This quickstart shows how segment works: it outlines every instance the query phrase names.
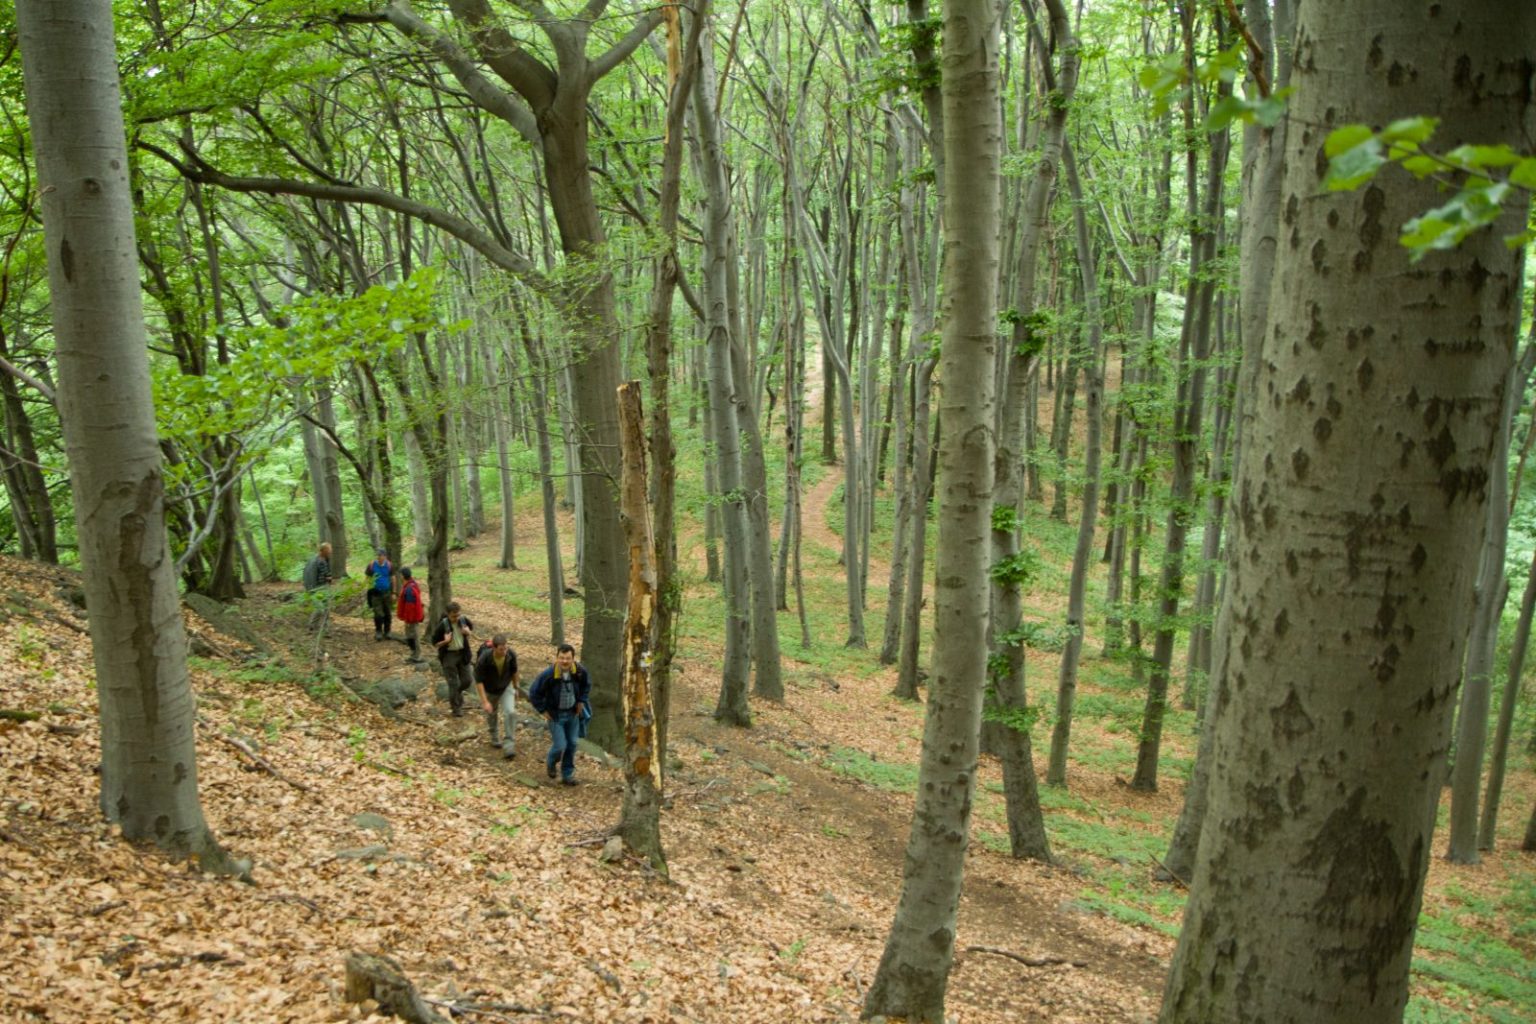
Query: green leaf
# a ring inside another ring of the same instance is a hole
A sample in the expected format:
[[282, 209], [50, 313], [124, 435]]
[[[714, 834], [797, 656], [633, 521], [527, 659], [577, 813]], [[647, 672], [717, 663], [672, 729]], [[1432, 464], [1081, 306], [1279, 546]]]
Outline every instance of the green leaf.
[[1402, 160], [1402, 167], [1421, 179], [1444, 169], [1445, 165], [1435, 157], [1423, 155], [1417, 155]]
[[1520, 161], [1520, 157], [1507, 143], [1496, 145], [1465, 145], [1457, 147], [1446, 154], [1446, 159], [1468, 170], [1480, 171], [1487, 168], [1513, 165]]
[[1295, 91], [1294, 87], [1287, 87], [1272, 93], [1269, 97], [1261, 99], [1253, 105], [1253, 120], [1262, 127], [1270, 128], [1275, 126], [1284, 115], [1289, 96]]
[[1439, 118], [1421, 116], [1394, 121], [1382, 130], [1379, 137], [1384, 144], [1405, 143], [1422, 144], [1432, 136], [1439, 123]]
[[1254, 105], [1247, 100], [1232, 95], [1228, 95], [1216, 103], [1210, 110], [1205, 121], [1205, 127], [1208, 132], [1217, 132], [1228, 127], [1233, 120], [1242, 120], [1246, 122], [1252, 118]]
[[1375, 134], [1369, 126], [1361, 124], [1349, 124], [1332, 131], [1325, 141], [1324, 148], [1325, 155], [1333, 159], [1375, 137]]
[[[1382, 154], [1382, 145], [1373, 135], [1369, 135], [1353, 146], [1344, 149], [1331, 159], [1328, 173], [1324, 181], [1325, 188], [1331, 191], [1348, 191], [1357, 188], [1373, 177], [1378, 169], [1388, 161]], [[1334, 136], [1330, 136], [1330, 143]]]
[[1510, 171], [1509, 180], [1511, 184], [1528, 190], [1536, 190], [1536, 157], [1528, 157], [1518, 162]]

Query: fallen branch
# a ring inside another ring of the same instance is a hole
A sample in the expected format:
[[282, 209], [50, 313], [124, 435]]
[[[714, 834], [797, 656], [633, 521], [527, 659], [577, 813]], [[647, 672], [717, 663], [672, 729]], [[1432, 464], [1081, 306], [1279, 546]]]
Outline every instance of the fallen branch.
[[1190, 888], [1188, 883], [1182, 878], [1170, 869], [1167, 865], [1154, 855], [1148, 855], [1155, 865], [1156, 864], [1166, 878], [1173, 881], [1186, 891]]
[[285, 775], [269, 762], [254, 751], [249, 745], [234, 737], [218, 733], [217, 738], [222, 742], [236, 749], [250, 759], [254, 764], [274, 777], [304, 792], [312, 792], [311, 787]]
[[47, 723], [47, 730], [51, 733], [72, 736], [78, 736], [83, 735], [85, 730], [81, 727], [77, 726], [54, 723]]
[[1001, 948], [977, 945], [965, 947], [963, 953], [985, 953], [1006, 958], [1030, 967], [1038, 967], [1064, 965], [1080, 968], [1088, 967], [1087, 961], [1055, 956], [1029, 957]]
[[558, 1010], [531, 1007], [520, 1004], [494, 1003], [471, 1003], [457, 1002], [428, 998], [423, 998], [424, 1003], [449, 1010], [452, 1015], [471, 1014], [501, 1020], [512, 1020], [512, 1015], [551, 1018], [563, 1018], [576, 1019], [574, 1015]]
[[405, 771], [374, 760], [364, 760], [361, 763], [368, 767], [405, 778], [413, 781], [417, 781], [415, 776]]
[[34, 721], [42, 717], [42, 712], [29, 710], [0, 708], [0, 720], [11, 721], [21, 723]]
[[307, 898], [293, 894], [278, 894], [270, 896], [263, 897], [263, 902], [284, 903], [293, 903], [304, 907], [313, 913], [324, 916], [323, 912], [317, 903]]
[[348, 955], [345, 965], [345, 1000], [350, 1003], [361, 1003], [371, 999], [377, 1003], [381, 1012], [398, 1017], [413, 1024], [448, 1024], [448, 1019], [433, 1010], [403, 973], [398, 963], [386, 956], [354, 952]]
[[127, 900], [114, 900], [97, 905], [86, 912], [88, 917], [99, 917], [113, 910], [128, 905]]

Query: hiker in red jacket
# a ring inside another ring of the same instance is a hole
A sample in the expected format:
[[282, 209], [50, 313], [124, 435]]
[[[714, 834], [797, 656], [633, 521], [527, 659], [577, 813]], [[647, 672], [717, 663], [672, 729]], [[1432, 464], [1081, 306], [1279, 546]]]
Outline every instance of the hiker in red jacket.
[[397, 602], [396, 615], [405, 625], [405, 641], [411, 652], [410, 663], [422, 663], [419, 648], [419, 635], [420, 623], [424, 620], [425, 610], [419, 583], [412, 576], [410, 567], [402, 567], [399, 572], [403, 582]]

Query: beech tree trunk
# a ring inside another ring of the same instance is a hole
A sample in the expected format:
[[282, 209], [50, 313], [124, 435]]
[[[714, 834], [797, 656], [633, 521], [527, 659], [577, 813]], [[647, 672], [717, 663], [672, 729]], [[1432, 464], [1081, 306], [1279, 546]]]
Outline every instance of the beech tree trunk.
[[[1349, 5], [1303, 5], [1299, 12], [1283, 185], [1283, 238], [1266, 323], [1254, 407], [1234, 488], [1228, 665], [1220, 679], [1207, 818], [1161, 1015], [1162, 1021], [1398, 1022], [1406, 1006], [1408, 975], [1471, 602], [1473, 576], [1489, 494], [1488, 471], [1517, 332], [1520, 261], [1500, 239], [1525, 227], [1523, 208], [1450, 250], [1413, 262], [1396, 237], [1403, 222], [1445, 202], [1436, 185], [1391, 169], [1357, 192], [1325, 192], [1322, 148], [1329, 124], [1385, 124], [1406, 112], [1433, 109], [1443, 117], [1436, 146], [1529, 137], [1532, 125], [1530, 38], [1536, 37], [1536, 9], [1485, 0], [1446, 7], [1363, 0]], [[1361, 301], [1388, 293], [1406, 297], [1401, 304]]]
[[1097, 273], [1081, 197], [1081, 186], [1072, 149], [1064, 145], [1063, 155], [1069, 192], [1073, 200], [1076, 243], [1085, 301], [1084, 317], [1087, 342], [1081, 368], [1085, 379], [1085, 410], [1086, 422], [1084, 482], [1077, 539], [1069, 586], [1067, 621], [1068, 634], [1060, 663], [1056, 709], [1047, 773], [1047, 783], [1060, 786], [1066, 785], [1066, 765], [1085, 619], [1086, 579], [1094, 554], [1094, 534], [1099, 505], [1103, 373], [1099, 357], [1102, 329], [1099, 313]]
[[986, 660], [986, 617], [976, 613], [987, 605], [994, 453], [993, 439], [1000, 198], [998, 184], [1001, 143], [998, 72], [999, 9], [993, 0], [948, 0], [944, 6], [943, 81], [947, 183], [944, 191], [945, 295], [941, 360], [943, 434], [933, 672], [913, 821], [905, 858], [901, 895], [882, 959], [863, 1006], [864, 1016], [893, 1015], [916, 1021], [942, 1022], [969, 831]]
[[195, 743], [196, 713], [187, 673], [185, 632], [164, 520], [164, 485], [150, 382], [111, 7], [107, 0], [34, 0], [16, 9], [29, 119], [35, 149], [59, 379], [58, 398], [71, 474], [101, 719], [100, 805], [105, 818], [119, 825], [126, 840], [151, 842], [179, 857], [197, 856], [205, 869], [248, 871], [249, 865], [232, 865], [207, 826], [199, 800]]

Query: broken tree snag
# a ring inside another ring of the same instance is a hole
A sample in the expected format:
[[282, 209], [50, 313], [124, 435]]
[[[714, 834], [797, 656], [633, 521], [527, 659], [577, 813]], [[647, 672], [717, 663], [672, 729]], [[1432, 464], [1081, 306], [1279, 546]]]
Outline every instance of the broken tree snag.
[[659, 830], [661, 786], [655, 715], [650, 683], [650, 665], [656, 585], [647, 480], [646, 457], [639, 381], [630, 381], [617, 388], [621, 456], [620, 513], [628, 550], [628, 600], [623, 639], [622, 707], [624, 715], [625, 745], [624, 759], [625, 787], [619, 832], [628, 848], [665, 874], [666, 866]]
[[345, 1000], [350, 1003], [361, 1003], [371, 999], [377, 1003], [380, 1011], [415, 1024], [449, 1024], [448, 1019], [435, 1012], [423, 999], [395, 961], [386, 956], [354, 952], [347, 956], [345, 968]]

